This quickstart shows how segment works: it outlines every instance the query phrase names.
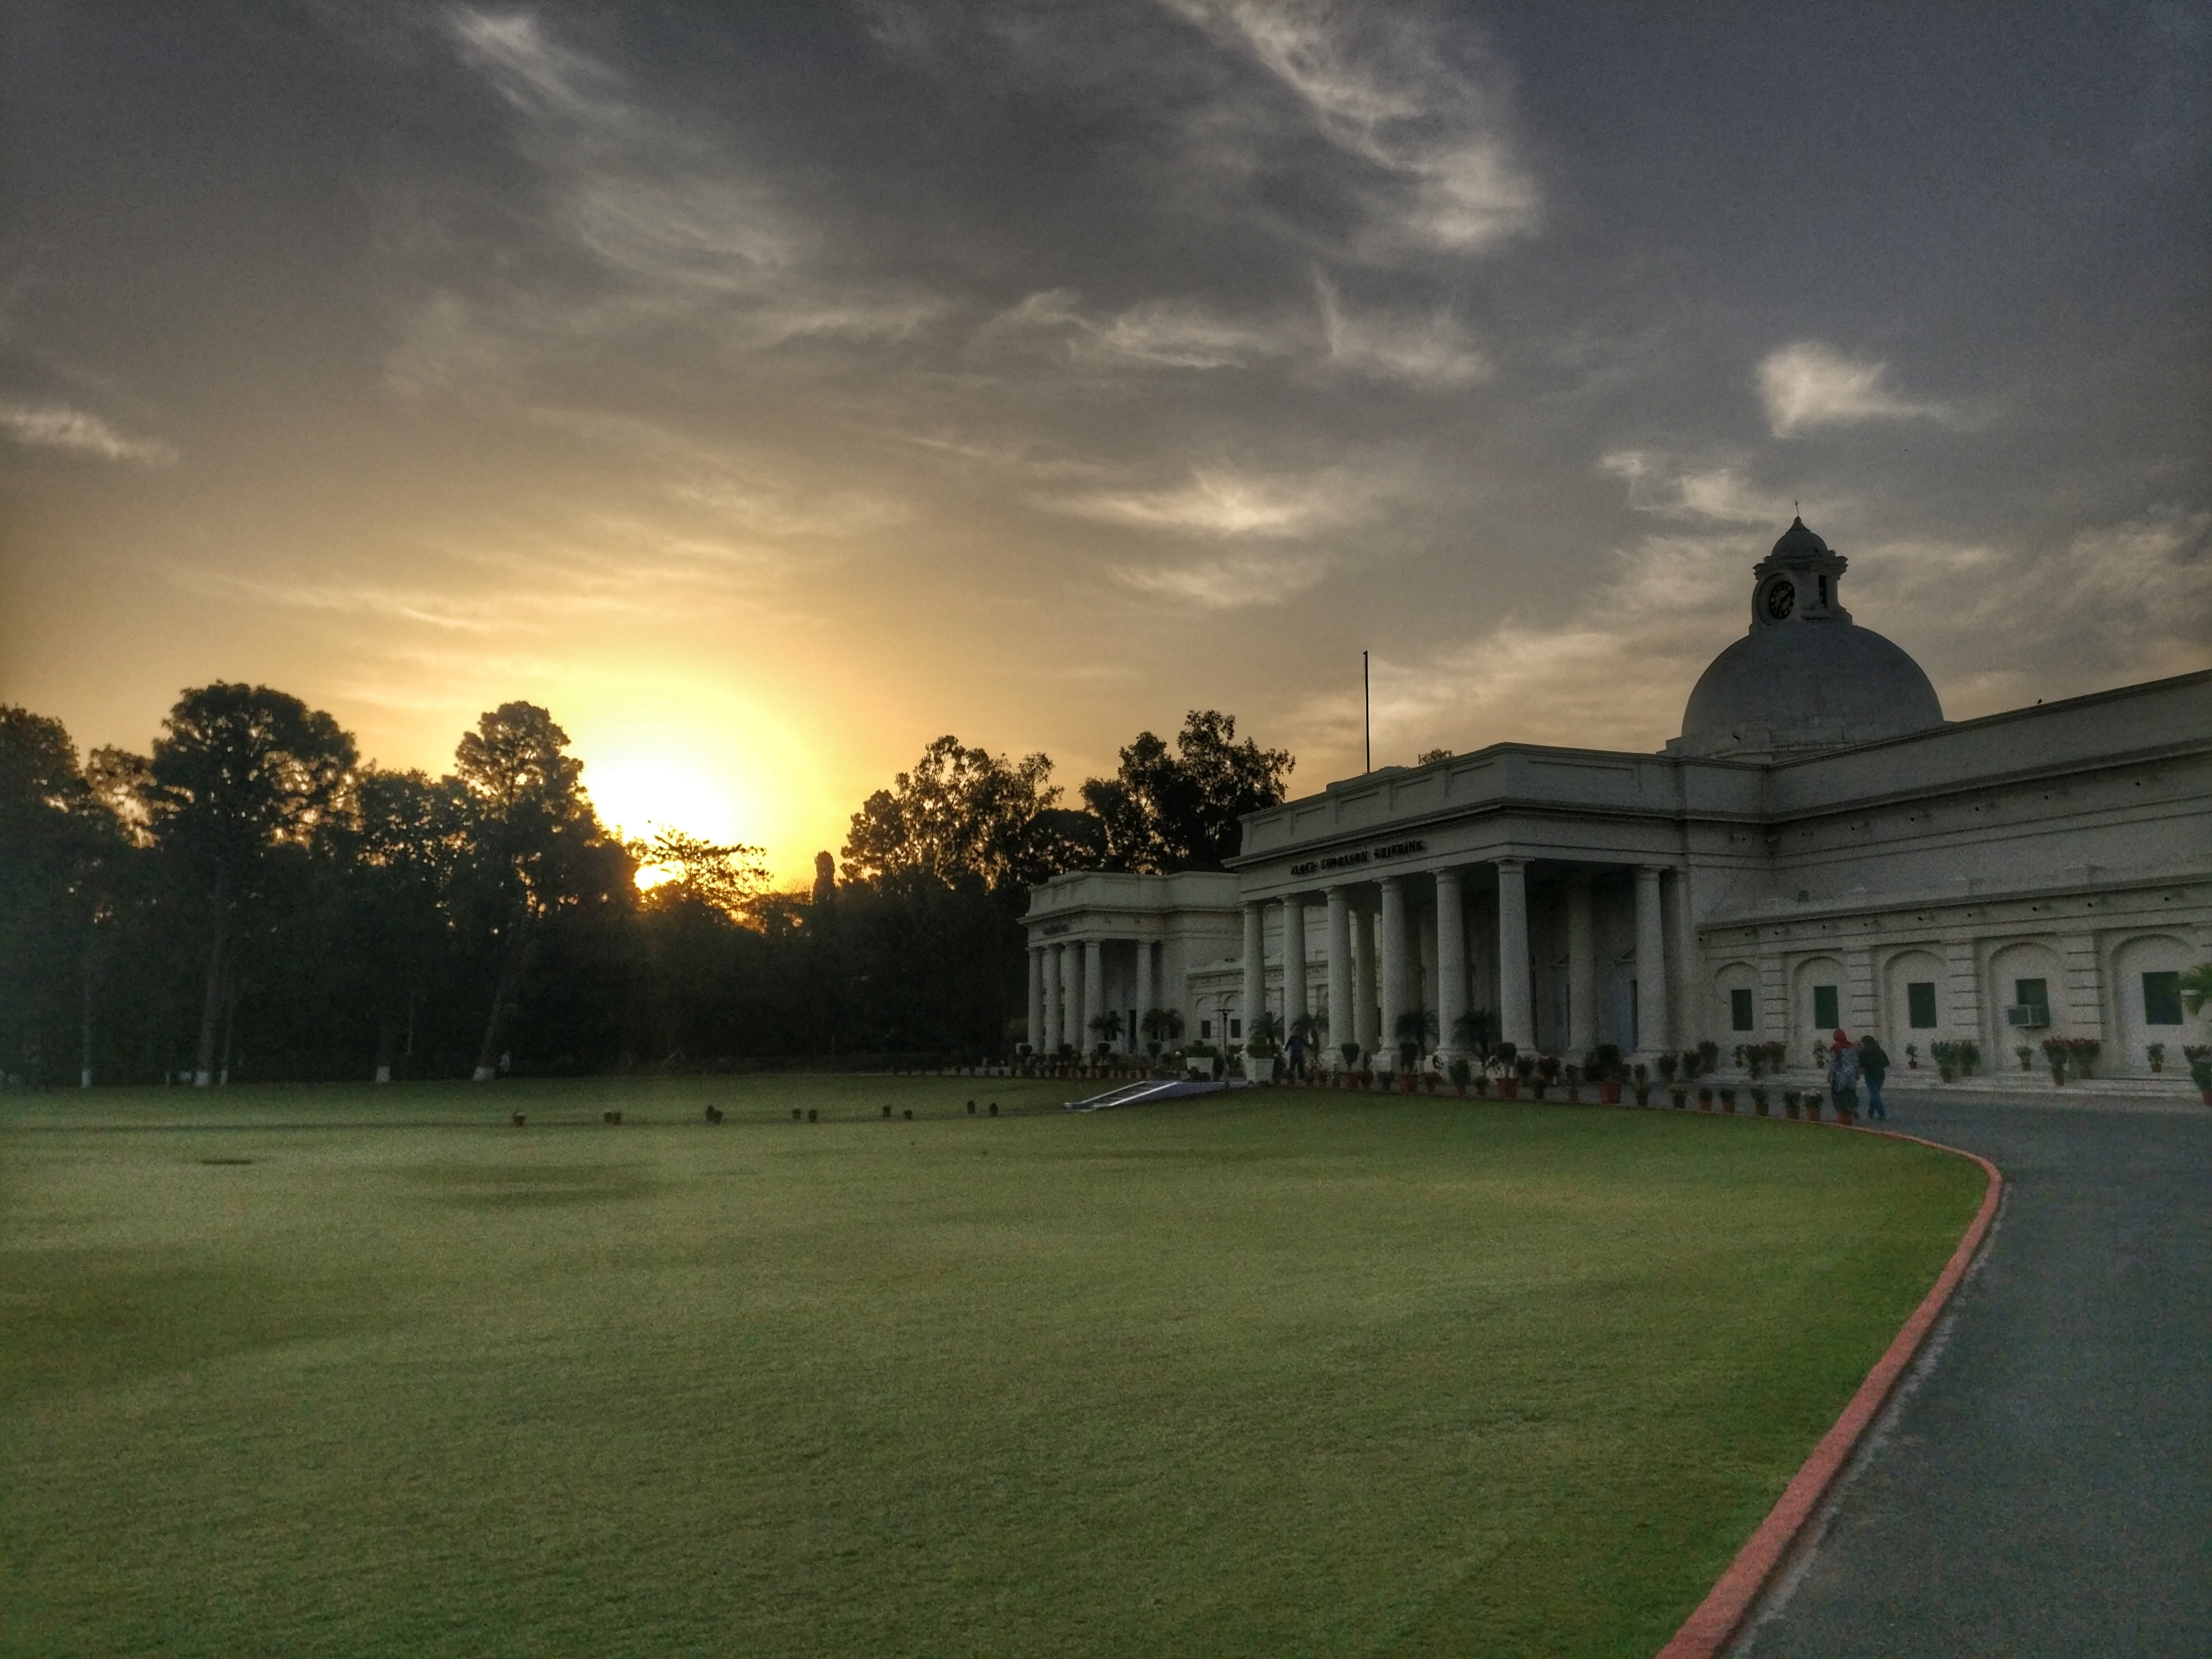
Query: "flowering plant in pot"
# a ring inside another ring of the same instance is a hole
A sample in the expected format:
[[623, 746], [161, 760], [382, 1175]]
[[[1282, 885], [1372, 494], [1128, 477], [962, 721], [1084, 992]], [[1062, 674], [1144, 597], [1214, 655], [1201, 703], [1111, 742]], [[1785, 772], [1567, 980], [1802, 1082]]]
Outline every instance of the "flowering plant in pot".
[[1918, 1055], [1917, 1045], [1909, 1042], [1905, 1048], [1908, 1062], [1908, 1069], [1917, 1069]]
[[2146, 1054], [2149, 1070], [2154, 1074], [2162, 1074], [2166, 1052], [2166, 1046], [2163, 1042], [2153, 1042], [2147, 1046]]
[[2054, 1086], [2063, 1086], [2065, 1080], [2064, 1073], [2069, 1054], [2067, 1039], [2054, 1036], [2044, 1039], [2040, 1045], [2050, 1067]]
[[1756, 1115], [1763, 1118], [1770, 1115], [1770, 1095], [1767, 1087], [1762, 1084], [1753, 1085], [1750, 1090], [1750, 1095]]

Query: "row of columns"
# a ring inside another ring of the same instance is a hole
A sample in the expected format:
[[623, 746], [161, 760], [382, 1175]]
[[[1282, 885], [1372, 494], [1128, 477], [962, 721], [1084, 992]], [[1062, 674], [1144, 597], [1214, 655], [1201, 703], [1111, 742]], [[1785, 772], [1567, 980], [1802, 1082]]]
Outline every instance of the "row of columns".
[[[1095, 1041], [1091, 1024], [1105, 1009], [1104, 940], [1093, 939], [1036, 945], [1030, 948], [1027, 1017], [1031, 1044], [1048, 1053], [1066, 1042], [1079, 1051], [1088, 1050]], [[1138, 940], [1137, 945], [1135, 993], [1137, 1008], [1147, 1011], [1160, 1005], [1151, 940]], [[1128, 1032], [1124, 1038], [1133, 1048], [1139, 1034]]]
[[[1328, 1027], [1333, 1041], [1356, 1040], [1364, 1049], [1387, 1051], [1395, 1046], [1398, 1019], [1414, 1007], [1406, 874], [1381, 877], [1374, 928], [1354, 906], [1347, 885], [1323, 889]], [[1510, 857], [1494, 860], [1498, 887], [1498, 1018], [1501, 1036], [1525, 1052], [1536, 1047], [1525, 859]], [[1670, 1024], [1661, 866], [1637, 868], [1635, 897], [1639, 1035], [1643, 1049], [1655, 1051], [1668, 1045]], [[1437, 924], [1436, 986], [1440, 1038], [1449, 1047], [1455, 1022], [1472, 1007], [1463, 872], [1456, 868], [1433, 872]], [[1598, 968], [1592, 877], [1577, 872], [1568, 879], [1569, 1041], [1571, 1052], [1586, 1052], [1597, 1038]], [[1305, 894], [1283, 898], [1285, 1024], [1306, 1014]], [[1264, 1007], [1264, 902], [1243, 905], [1243, 1003], [1248, 1021]]]

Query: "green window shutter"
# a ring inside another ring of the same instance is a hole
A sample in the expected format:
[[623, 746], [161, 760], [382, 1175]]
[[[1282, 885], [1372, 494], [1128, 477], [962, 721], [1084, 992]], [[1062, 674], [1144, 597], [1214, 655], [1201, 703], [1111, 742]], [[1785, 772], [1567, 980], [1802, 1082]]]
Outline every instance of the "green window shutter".
[[1835, 986], [1814, 986], [1813, 993], [1813, 1024], [1825, 1031], [1840, 1028], [1838, 991]]
[[1753, 992], [1747, 988], [1735, 988], [1729, 992], [1732, 1030], [1740, 1032], [1754, 1030], [1755, 1027]]
[[1928, 981], [1913, 981], [1906, 986], [1909, 1027], [1917, 1030], [1935, 1029], [1938, 1024], [1935, 983]]
[[2179, 971], [2144, 972], [2142, 976], [2145, 1023], [2150, 1025], [2181, 1025], [2184, 1020]]

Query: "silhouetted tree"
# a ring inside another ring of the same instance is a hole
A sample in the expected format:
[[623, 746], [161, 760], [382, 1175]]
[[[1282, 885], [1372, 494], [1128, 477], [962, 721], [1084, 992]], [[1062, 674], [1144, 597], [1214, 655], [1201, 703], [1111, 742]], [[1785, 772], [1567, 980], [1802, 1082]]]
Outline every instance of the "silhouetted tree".
[[209, 903], [207, 964], [194, 1070], [195, 1086], [207, 1086], [214, 1075], [218, 1025], [228, 986], [228, 956], [238, 908], [258, 897], [271, 853], [281, 848], [303, 848], [346, 808], [356, 755], [354, 741], [330, 715], [270, 688], [219, 682], [185, 692], [170, 713], [137, 785], [148, 830], [157, 847], [198, 876]]
[[1171, 754], [1166, 742], [1147, 730], [1120, 752], [1121, 765], [1114, 778], [1089, 780], [1081, 787], [1085, 801], [1103, 826], [1106, 868], [1156, 873], [1188, 870], [1218, 870], [1239, 850], [1240, 817], [1281, 803], [1294, 761], [1287, 750], [1263, 750], [1252, 739], [1237, 743], [1235, 717], [1208, 709], [1189, 713]]

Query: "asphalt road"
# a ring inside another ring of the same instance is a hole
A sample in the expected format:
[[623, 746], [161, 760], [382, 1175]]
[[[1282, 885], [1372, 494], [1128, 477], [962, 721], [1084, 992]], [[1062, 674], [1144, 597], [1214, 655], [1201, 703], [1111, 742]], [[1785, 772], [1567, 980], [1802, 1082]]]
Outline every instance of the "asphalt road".
[[1870, 1656], [2157, 1656], [2157, 1659], [2212, 1656], [2212, 1109], [1942, 1101], [1893, 1091], [1889, 1127], [1981, 1153], [2004, 1172], [2008, 1189], [1989, 1244], [1834, 1504], [1816, 1544], [1732, 1651], [1759, 1659], [1858, 1659]]

